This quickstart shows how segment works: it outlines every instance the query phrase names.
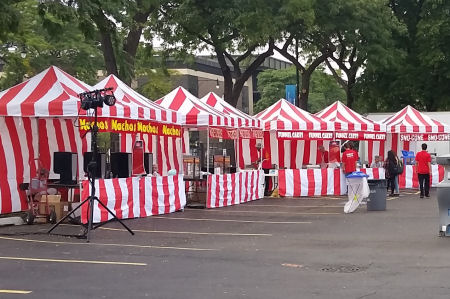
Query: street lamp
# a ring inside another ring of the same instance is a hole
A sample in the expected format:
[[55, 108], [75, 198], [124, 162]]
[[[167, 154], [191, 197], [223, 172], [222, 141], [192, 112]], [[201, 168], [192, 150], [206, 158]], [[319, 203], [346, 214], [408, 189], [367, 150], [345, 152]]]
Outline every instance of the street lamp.
[[21, 58], [24, 59], [26, 58], [27, 54], [25, 47], [22, 47], [22, 49], [20, 53]]

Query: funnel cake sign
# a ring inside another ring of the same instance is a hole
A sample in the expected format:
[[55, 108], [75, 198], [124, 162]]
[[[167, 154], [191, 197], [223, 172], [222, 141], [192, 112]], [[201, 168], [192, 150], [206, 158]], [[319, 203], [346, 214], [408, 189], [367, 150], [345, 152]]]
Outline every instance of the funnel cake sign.
[[277, 139], [288, 140], [300, 139], [303, 140], [333, 140], [333, 132], [310, 131], [309, 131], [277, 131]]
[[259, 129], [239, 129], [239, 138], [244, 139], [262, 139], [263, 137], [263, 131]]
[[[114, 118], [98, 118], [97, 124], [100, 132], [125, 133], [138, 133], [156, 135], [171, 137], [181, 137], [181, 127], [176, 125], [170, 124], [164, 124], [143, 120], [116, 119]], [[78, 123], [79, 121], [79, 131], [84, 132], [89, 131], [94, 124], [92, 119], [84, 117], [80, 117]]]
[[386, 133], [382, 133], [378, 132], [377, 133], [373, 132], [355, 132], [341, 131], [337, 131], [339, 132], [335, 132], [335, 135], [336, 139], [345, 140], [363, 140], [378, 141], [382, 141], [386, 140]]

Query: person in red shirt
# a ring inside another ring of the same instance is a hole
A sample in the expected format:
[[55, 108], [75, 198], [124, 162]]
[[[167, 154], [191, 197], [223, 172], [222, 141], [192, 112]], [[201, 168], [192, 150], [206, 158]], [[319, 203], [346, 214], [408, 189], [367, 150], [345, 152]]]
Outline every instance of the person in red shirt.
[[329, 155], [328, 151], [325, 150], [324, 145], [323, 147], [322, 145], [318, 147], [317, 160], [317, 164], [320, 165], [321, 168], [327, 168], [329, 160]]
[[418, 174], [418, 177], [420, 189], [420, 198], [423, 198], [424, 196], [429, 197], [430, 184], [431, 162], [431, 155], [427, 151], [427, 144], [423, 143], [421, 147], [422, 147], [422, 151], [418, 152], [415, 157], [416, 165], [416, 170]]
[[[257, 164], [261, 163], [262, 168], [265, 174], [269, 174], [269, 171], [272, 167], [271, 159], [269, 151], [265, 148], [262, 149], [262, 160], [261, 157], [261, 145], [259, 142], [256, 146], [256, 147], [258, 154], [257, 158], [258, 156]], [[265, 176], [265, 188], [264, 193], [265, 197], [270, 195], [269, 190], [269, 185], [271, 178], [270, 176]]]
[[345, 149], [345, 150], [342, 155], [342, 167], [345, 174], [347, 175], [355, 171], [356, 171], [356, 166], [358, 158], [358, 154], [353, 148], [352, 144], [349, 142], [344, 145]]

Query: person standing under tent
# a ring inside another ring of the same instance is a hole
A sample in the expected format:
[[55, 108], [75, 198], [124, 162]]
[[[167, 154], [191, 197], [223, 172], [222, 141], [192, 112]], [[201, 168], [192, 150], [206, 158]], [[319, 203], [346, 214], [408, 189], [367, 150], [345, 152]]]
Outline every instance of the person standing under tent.
[[424, 143], [420, 146], [422, 147], [422, 151], [418, 152], [415, 158], [416, 164], [416, 169], [418, 176], [419, 183], [420, 189], [420, 198], [423, 198], [424, 196], [429, 197], [430, 184], [431, 164], [431, 155], [427, 151], [427, 145], [428, 144]]
[[377, 155], [374, 157], [374, 161], [371, 163], [370, 167], [373, 168], [382, 168], [384, 165], [384, 163], [381, 156]]
[[[257, 143], [256, 147], [258, 160], [257, 159], [256, 163], [258, 166], [257, 168], [259, 169], [259, 163], [265, 174], [269, 174], [269, 171], [272, 167], [270, 155], [267, 149], [265, 148], [262, 149], [262, 159], [261, 156], [261, 143]], [[268, 196], [270, 195], [269, 190], [269, 185], [271, 178], [270, 176], [265, 176], [265, 185], [264, 196]]]
[[327, 168], [329, 160], [329, 155], [328, 151], [326, 151], [323, 145], [320, 145], [318, 148], [317, 160], [317, 164], [320, 165], [320, 168]]
[[342, 166], [343, 172], [347, 175], [355, 171], [356, 171], [356, 167], [358, 159], [358, 154], [353, 148], [352, 144], [348, 141], [344, 146], [345, 150], [342, 155]]
[[397, 156], [395, 152], [393, 150], [389, 150], [391, 151], [388, 151], [388, 156], [385, 162], [385, 175], [388, 181], [387, 188], [392, 190], [391, 191], [390, 196], [394, 196], [395, 194], [394, 192], [396, 188], [395, 187], [395, 182], [399, 173], [398, 174], [398, 170], [400, 166], [400, 161]]

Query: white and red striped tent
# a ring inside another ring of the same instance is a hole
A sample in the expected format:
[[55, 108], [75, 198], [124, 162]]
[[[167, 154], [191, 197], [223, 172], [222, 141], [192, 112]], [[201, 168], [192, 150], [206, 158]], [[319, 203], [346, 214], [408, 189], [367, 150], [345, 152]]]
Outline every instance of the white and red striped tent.
[[186, 126], [203, 127], [213, 126], [226, 127], [238, 127], [237, 121], [229, 116], [215, 109], [201, 101], [182, 87], [178, 87], [162, 98], [156, 101], [157, 104], [167, 109], [170, 109], [181, 113], [184, 117], [182, 124]]
[[[175, 124], [181, 124], [185, 116], [175, 111], [161, 107], [137, 92], [113, 75], [110, 75], [95, 85], [93, 89], [113, 88], [113, 92], [116, 99], [116, 105], [110, 107], [105, 105], [103, 109], [102, 113], [107, 114], [111, 117], [124, 117], [134, 119], [138, 119], [153, 120], [159, 122]], [[180, 138], [153, 135], [143, 134], [132, 134], [120, 133], [120, 148], [121, 152], [131, 152], [136, 138], [144, 141], [145, 152], [154, 153], [154, 160], [158, 166], [159, 171], [164, 175], [171, 169], [180, 170], [180, 159], [178, 158], [181, 152], [182, 146]], [[119, 107], [120, 112], [113, 107]]]
[[55, 66], [52, 66], [28, 80], [23, 82], [0, 93], [0, 116], [36, 117], [77, 116], [79, 111], [79, 101], [78, 94], [92, 89], [92, 87], [81, 81], [71, 76]]
[[277, 131], [303, 131], [308, 132], [313, 131], [324, 132], [331, 132], [335, 129], [333, 123], [321, 119], [295, 106], [284, 99], [280, 100], [256, 115], [256, 117], [261, 120], [264, 131], [264, 147], [269, 149], [272, 164], [276, 164], [280, 168], [286, 168], [297, 169], [307, 164], [316, 164], [317, 160], [317, 146], [322, 145], [328, 147], [329, 140], [314, 140], [306, 139], [279, 140], [277, 137]]
[[53, 66], [26, 81], [8, 89], [0, 93], [0, 169], [1, 173], [0, 186], [0, 214], [20, 211], [27, 208], [25, 193], [19, 189], [19, 184], [28, 180], [36, 174], [35, 158], [40, 158], [46, 168], [52, 170], [51, 157], [51, 151], [64, 151], [79, 152], [77, 147], [80, 143], [80, 135], [73, 125], [73, 120], [78, 114], [79, 101], [78, 94], [92, 89], [89, 85], [85, 84], [56, 67]]
[[[261, 124], [260, 120], [249, 115], [232, 106], [213, 92], [212, 91], [199, 100], [205, 103], [217, 110], [233, 118], [238, 124], [239, 128], [250, 128], [261, 129]], [[255, 138], [247, 139], [239, 138], [239, 147], [238, 151], [239, 155], [239, 167], [244, 169], [245, 165], [250, 165], [252, 161], [256, 161], [258, 156], [256, 147], [256, 143], [261, 142], [261, 140], [253, 139]]]
[[200, 99], [200, 101], [204, 102], [215, 109], [233, 118], [235, 118], [238, 124], [238, 127], [242, 127], [261, 128], [261, 124], [260, 120], [245, 113], [234, 107], [223, 99], [213, 92], [209, 92], [209, 93]]
[[113, 88], [113, 92], [116, 99], [116, 104], [113, 106], [104, 106], [99, 112], [99, 116], [115, 117], [137, 119], [153, 120], [159, 122], [164, 122], [176, 124], [181, 124], [182, 120], [182, 115], [174, 111], [161, 107], [137, 92], [120, 80], [114, 75], [109, 75], [94, 86], [94, 89]]
[[369, 164], [376, 154], [386, 158], [388, 150], [394, 150], [401, 157], [401, 150], [411, 151], [415, 152], [419, 150], [418, 142], [420, 143], [428, 141], [438, 141], [443, 140], [448, 142], [448, 135], [450, 132], [449, 126], [443, 123], [433, 119], [408, 105], [398, 112], [382, 121], [383, 124], [386, 125], [387, 131], [386, 142], [369, 142], [368, 145], [367, 153]]
[[348, 107], [341, 102], [337, 101], [315, 114], [318, 117], [322, 119], [327, 121], [334, 122], [335, 130], [338, 131], [355, 131], [378, 132], [385, 132], [386, 128], [384, 124], [381, 124], [371, 120], [359, 114]]
[[404, 108], [395, 114], [383, 120], [382, 123], [386, 125], [388, 133], [449, 133], [450, 131], [449, 127], [445, 124], [433, 119], [426, 115], [420, 112], [411, 106], [409, 105]]
[[323, 120], [297, 107], [284, 99], [281, 99], [255, 116], [255, 117], [261, 120], [262, 124], [264, 130], [304, 130], [327, 131], [333, 131], [334, 127], [332, 123]]
[[[93, 90], [93, 88], [56, 67], [52, 66], [26, 81], [10, 88], [0, 93], [0, 214], [20, 211], [27, 208], [25, 193], [19, 189], [19, 183], [26, 182], [36, 175], [36, 165], [34, 159], [40, 159], [44, 167], [50, 170], [50, 177], [56, 178], [53, 172], [53, 152], [78, 152], [78, 169], [82, 169], [82, 152], [89, 151], [90, 143], [88, 139], [90, 135], [82, 139], [79, 131], [73, 124], [79, 112], [83, 115], [83, 111], [79, 109], [80, 105], [79, 93]], [[136, 114], [132, 114], [127, 101], [119, 98], [116, 106], [102, 108], [101, 116], [125, 117], [132, 116], [140, 117], [140, 111], [144, 119], [147, 115], [152, 116], [150, 105], [142, 105]], [[166, 112], [166, 117], [162, 111], [159, 115], [155, 112], [156, 120], [167, 118], [173, 121], [172, 115], [176, 114]], [[177, 165], [176, 157], [170, 154], [172, 164]], [[165, 143], [161, 150], [164, 151], [170, 146]]]

